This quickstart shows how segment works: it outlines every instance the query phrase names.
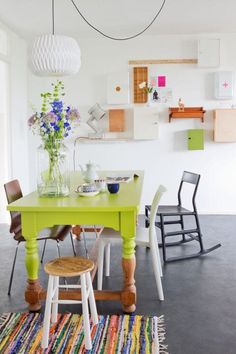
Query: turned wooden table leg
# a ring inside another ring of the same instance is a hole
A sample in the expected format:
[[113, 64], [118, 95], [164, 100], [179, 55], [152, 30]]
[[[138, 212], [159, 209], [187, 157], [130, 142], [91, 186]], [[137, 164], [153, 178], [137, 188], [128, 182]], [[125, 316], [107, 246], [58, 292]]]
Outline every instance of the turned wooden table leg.
[[41, 298], [41, 294], [43, 290], [43, 289], [40, 284], [39, 280], [29, 280], [28, 278], [27, 282], [27, 286], [25, 292], [25, 298], [26, 302], [29, 304], [29, 311], [31, 311], [35, 312], [40, 310], [41, 308], [40, 300]]
[[72, 228], [72, 232], [75, 236], [76, 234], [76, 238], [79, 242], [81, 239], [81, 235], [82, 229], [80, 225], [74, 225]]
[[37, 236], [37, 232], [29, 226], [33, 225], [34, 218], [31, 214], [27, 215], [22, 212], [22, 221], [25, 221], [21, 224], [24, 225], [23, 230], [23, 234], [26, 240], [25, 245], [26, 252], [25, 257], [25, 262], [27, 273], [28, 278], [26, 287], [25, 292], [25, 299], [29, 306], [29, 311], [36, 311], [40, 310], [41, 306], [39, 297], [42, 290], [42, 288], [38, 279], [39, 263], [38, 247]]
[[134, 276], [136, 264], [135, 251], [135, 246], [136, 222], [137, 214], [133, 212], [126, 212], [120, 212], [120, 221], [122, 241], [122, 265], [124, 281], [123, 282], [123, 287], [121, 295], [121, 299], [123, 311], [129, 313], [134, 312], [136, 308], [136, 289]]
[[127, 259], [123, 258], [122, 261], [122, 265], [124, 277], [124, 283], [122, 292], [121, 297], [122, 307], [124, 312], [130, 313], [135, 311], [136, 307], [136, 289], [134, 276], [136, 264], [136, 259], [134, 254], [131, 258]]

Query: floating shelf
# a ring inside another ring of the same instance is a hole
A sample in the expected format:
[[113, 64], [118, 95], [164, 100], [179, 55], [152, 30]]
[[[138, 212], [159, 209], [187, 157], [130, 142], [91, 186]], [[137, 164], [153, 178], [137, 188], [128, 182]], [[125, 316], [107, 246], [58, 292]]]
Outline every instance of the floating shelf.
[[180, 111], [179, 107], [170, 107], [169, 110], [169, 122], [171, 122], [171, 119], [185, 119], [194, 118], [201, 119], [202, 122], [204, 122], [204, 117], [205, 109], [204, 111], [203, 107], [184, 107], [184, 110]]

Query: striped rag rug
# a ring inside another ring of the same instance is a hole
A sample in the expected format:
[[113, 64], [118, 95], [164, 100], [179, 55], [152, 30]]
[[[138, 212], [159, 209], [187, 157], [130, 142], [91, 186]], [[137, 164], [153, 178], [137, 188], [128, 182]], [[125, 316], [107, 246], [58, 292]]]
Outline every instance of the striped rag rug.
[[91, 322], [92, 350], [86, 351], [84, 345], [84, 336], [82, 324], [83, 317], [82, 315], [67, 313], [58, 315], [58, 321], [51, 325], [49, 347], [45, 350], [41, 350], [43, 315], [36, 313], [7, 313], [0, 316], [0, 353], [9, 354], [53, 353], [57, 354], [88, 353], [115, 354], [119, 353], [126, 354], [131, 353], [136, 354], [140, 353], [145, 354], [167, 354], [167, 345], [164, 343], [165, 339], [165, 332], [164, 317], [133, 315], [100, 315], [98, 324], [93, 326]]

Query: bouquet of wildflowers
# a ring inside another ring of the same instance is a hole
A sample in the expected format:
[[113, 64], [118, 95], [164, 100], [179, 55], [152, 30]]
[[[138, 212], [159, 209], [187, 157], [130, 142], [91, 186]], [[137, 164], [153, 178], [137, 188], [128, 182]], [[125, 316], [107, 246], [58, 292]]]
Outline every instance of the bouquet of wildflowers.
[[29, 118], [28, 123], [29, 126], [35, 134], [38, 133], [42, 140], [42, 145], [38, 151], [47, 152], [46, 168], [41, 169], [38, 182], [38, 190], [40, 195], [51, 196], [57, 196], [68, 195], [69, 191], [68, 175], [64, 170], [64, 166], [66, 162], [66, 154], [61, 151], [65, 148], [63, 142], [63, 141], [72, 131], [72, 127], [80, 122], [80, 116], [78, 110], [64, 104], [62, 99], [64, 96], [64, 86], [61, 80], [54, 84], [52, 84], [53, 88], [52, 92], [41, 93], [42, 101], [41, 111], [35, 113]]
[[61, 80], [56, 83], [57, 84], [52, 84], [53, 88], [53, 93], [47, 92], [41, 94], [42, 100], [41, 112], [37, 112], [32, 115], [28, 120], [28, 124], [34, 133], [38, 133], [43, 141], [44, 147], [47, 150], [51, 148], [58, 140], [62, 140], [67, 137], [72, 130], [72, 126], [80, 121], [80, 115], [77, 109], [66, 105], [63, 103], [62, 98], [65, 95], [64, 90], [64, 86]]

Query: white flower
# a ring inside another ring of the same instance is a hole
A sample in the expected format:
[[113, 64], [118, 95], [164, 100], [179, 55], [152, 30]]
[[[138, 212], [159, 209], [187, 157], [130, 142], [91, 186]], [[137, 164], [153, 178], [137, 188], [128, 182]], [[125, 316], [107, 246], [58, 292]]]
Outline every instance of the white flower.
[[143, 82], [139, 84], [139, 88], [142, 89], [146, 87], [147, 83], [145, 82]]

